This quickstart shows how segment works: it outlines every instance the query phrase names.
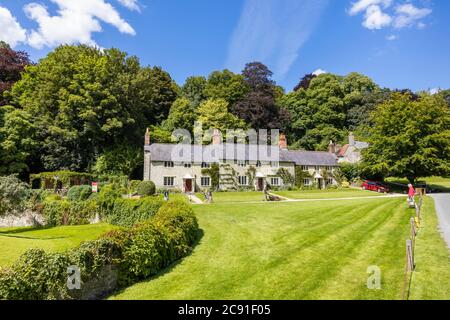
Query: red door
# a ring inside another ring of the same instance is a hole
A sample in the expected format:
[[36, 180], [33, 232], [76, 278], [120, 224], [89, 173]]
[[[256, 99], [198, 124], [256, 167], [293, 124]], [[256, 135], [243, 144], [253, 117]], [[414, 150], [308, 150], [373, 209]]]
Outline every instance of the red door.
[[264, 187], [264, 183], [263, 178], [258, 178], [258, 191], [263, 191]]
[[192, 192], [192, 179], [186, 179], [185, 182], [185, 192]]

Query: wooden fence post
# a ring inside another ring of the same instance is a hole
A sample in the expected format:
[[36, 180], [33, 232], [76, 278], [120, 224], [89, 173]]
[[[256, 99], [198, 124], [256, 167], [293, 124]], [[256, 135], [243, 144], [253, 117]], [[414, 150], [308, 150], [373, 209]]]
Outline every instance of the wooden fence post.
[[413, 218], [410, 219], [411, 233], [411, 238], [413, 243], [414, 243], [416, 234], [417, 234], [415, 227], [415, 219]]
[[414, 260], [413, 251], [412, 242], [409, 238], [407, 241], [406, 239], [406, 246], [407, 264], [407, 271], [408, 271], [412, 272], [414, 269]]
[[416, 215], [420, 220], [420, 210], [421, 212], [420, 206], [416, 204], [415, 207]]

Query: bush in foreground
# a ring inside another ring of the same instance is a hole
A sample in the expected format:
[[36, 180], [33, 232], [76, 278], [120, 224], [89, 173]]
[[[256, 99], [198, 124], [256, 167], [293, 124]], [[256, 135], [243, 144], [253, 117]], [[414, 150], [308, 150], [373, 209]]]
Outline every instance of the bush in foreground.
[[137, 193], [142, 196], [150, 196], [155, 194], [156, 189], [155, 184], [151, 181], [141, 181], [137, 187]]
[[[160, 208], [154, 217], [130, 228], [117, 230], [107, 233], [98, 240], [86, 242], [76, 248], [64, 253], [46, 253], [42, 250], [36, 249], [27, 250], [10, 268], [0, 269], [0, 299], [18, 300], [23, 299], [31, 300], [42, 299], [87, 299], [100, 298], [112, 292], [121, 286], [128, 285], [145, 278], [154, 275], [175, 261], [185, 256], [191, 251], [198, 232], [198, 224], [192, 209], [184, 202], [169, 202]], [[68, 290], [67, 285], [68, 266], [75, 266], [80, 270], [81, 280], [81, 290]]]

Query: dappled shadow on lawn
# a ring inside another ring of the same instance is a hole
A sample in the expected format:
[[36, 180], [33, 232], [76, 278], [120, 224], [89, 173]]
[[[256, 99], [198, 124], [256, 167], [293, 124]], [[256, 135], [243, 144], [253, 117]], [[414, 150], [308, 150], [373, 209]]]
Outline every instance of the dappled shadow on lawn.
[[[149, 282], [159, 278], [169, 273], [175, 269], [182, 261], [192, 255], [192, 253], [196, 250], [197, 246], [201, 244], [201, 241], [204, 235], [204, 231], [200, 228], [197, 233], [197, 237], [194, 243], [193, 243], [191, 252], [182, 258], [175, 261], [171, 264], [153, 276], [150, 277], [146, 279], [140, 281], [129, 286], [135, 285], [140, 283]], [[113, 296], [118, 295], [124, 292], [128, 287], [124, 287], [116, 291], [109, 296]]]
[[5, 234], [1, 234], [0, 232], [0, 237], [17, 238], [22, 239], [39, 240], [53, 240], [69, 238], [70, 237], [65, 236], [51, 237], [36, 237], [24, 236]]
[[7, 227], [8, 230], [2, 230], [2, 228], [0, 228], [0, 235], [10, 234], [23, 233], [33, 231], [38, 231], [43, 230], [52, 229], [52, 227], [47, 227], [37, 226], [35, 227], [12, 227], [12, 229], [9, 228], [11, 227]]
[[0, 237], [18, 238], [22, 239], [41, 240], [53, 240], [69, 238], [68, 236], [64, 236], [44, 237], [37, 237], [22, 235], [15, 235], [17, 234], [21, 234], [29, 232], [45, 230], [52, 229], [52, 227], [19, 227], [8, 230], [6, 230], [2, 231], [0, 227]]

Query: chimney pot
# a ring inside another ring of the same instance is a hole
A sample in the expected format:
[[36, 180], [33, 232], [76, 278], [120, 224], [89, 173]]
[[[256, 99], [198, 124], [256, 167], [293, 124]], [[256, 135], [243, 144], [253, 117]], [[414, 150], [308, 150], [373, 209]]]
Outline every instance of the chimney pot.
[[355, 144], [355, 138], [353, 132], [350, 132], [349, 137], [349, 145], [354, 146], [355, 146], [356, 142]]
[[286, 135], [284, 134], [280, 134], [279, 141], [279, 148], [283, 150], [287, 150], [288, 148]]
[[335, 154], [336, 150], [336, 146], [332, 140], [331, 139], [328, 147], [329, 154], [330, 153]]
[[212, 144], [215, 145], [220, 145], [221, 143], [221, 135], [219, 129], [214, 129], [213, 131]]
[[145, 138], [145, 145], [150, 145], [150, 132], [149, 128], [146, 129]]

